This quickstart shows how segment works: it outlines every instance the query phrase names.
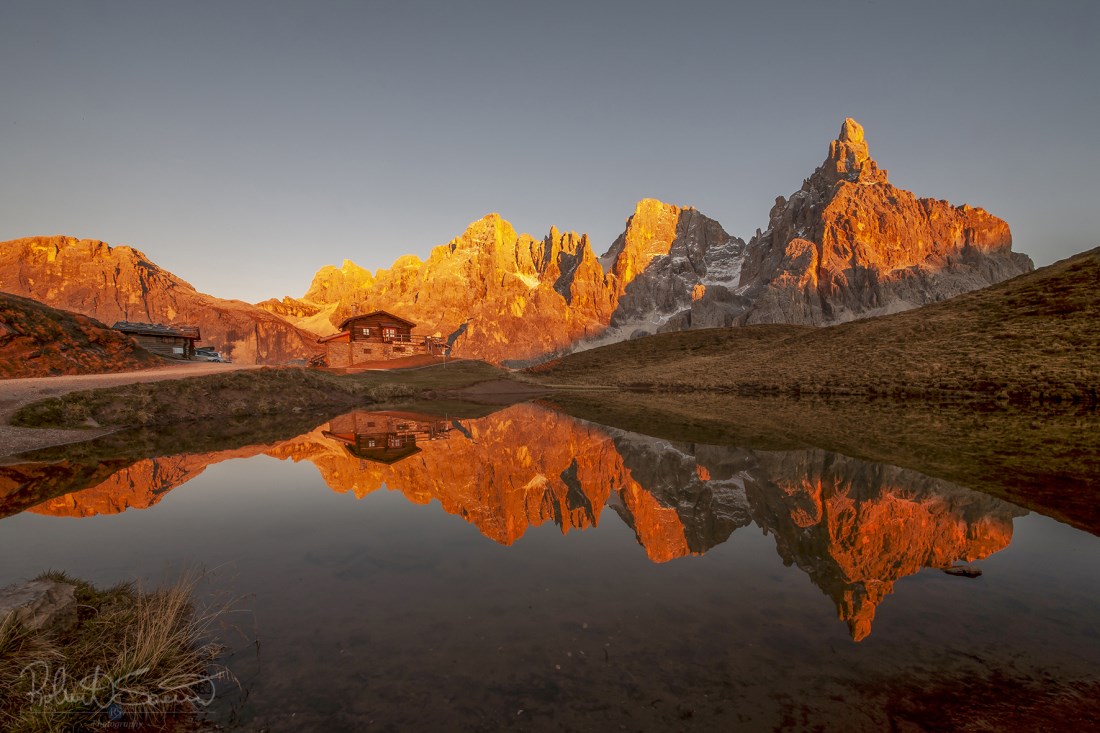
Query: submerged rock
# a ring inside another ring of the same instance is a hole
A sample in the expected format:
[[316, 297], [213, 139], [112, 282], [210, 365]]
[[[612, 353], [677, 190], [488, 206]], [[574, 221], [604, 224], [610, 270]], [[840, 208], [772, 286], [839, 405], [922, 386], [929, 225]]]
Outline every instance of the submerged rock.
[[5, 624], [13, 614], [16, 621], [29, 630], [33, 631], [56, 626], [64, 626], [76, 620], [75, 584], [49, 579], [38, 579], [19, 584], [10, 585], [0, 590], [0, 618]]

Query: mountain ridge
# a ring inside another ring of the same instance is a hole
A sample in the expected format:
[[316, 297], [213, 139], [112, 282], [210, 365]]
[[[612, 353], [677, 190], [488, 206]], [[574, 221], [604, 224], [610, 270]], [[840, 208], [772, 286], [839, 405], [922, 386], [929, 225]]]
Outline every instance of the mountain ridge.
[[186, 281], [156, 266], [139, 250], [64, 237], [36, 237], [0, 243], [0, 288], [104, 320], [191, 321], [202, 328], [204, 339], [241, 362], [276, 363], [305, 358], [321, 350], [316, 337], [333, 333], [342, 320], [357, 313], [383, 309], [418, 323], [418, 335], [447, 337], [456, 355], [520, 367], [566, 353], [660, 332], [766, 323], [825, 325], [910, 309], [965, 293], [1033, 269], [1030, 257], [1013, 251], [1009, 225], [982, 209], [916, 196], [891, 184], [871, 155], [862, 126], [847, 117], [825, 160], [788, 199], [780, 195], [770, 213], [768, 229], [745, 242], [699, 211], [647, 198], [639, 201], [620, 235], [600, 257], [587, 235], [552, 227], [543, 238], [518, 232], [496, 212], [470, 223], [462, 234], [431, 250], [426, 259], [407, 254], [373, 273], [350, 260], [318, 270], [302, 298], [273, 298], [254, 305], [200, 294]]
[[[415, 320], [427, 318], [427, 329], [447, 336], [465, 324], [454, 353], [520, 366], [574, 351], [659, 332], [765, 323], [825, 325], [914, 308], [992, 284], [1034, 269], [1029, 257], [1013, 251], [1009, 225], [982, 209], [916, 196], [892, 185], [870, 153], [862, 125], [847, 117], [825, 160], [790, 198], [779, 196], [769, 215], [769, 228], [746, 243], [698, 210], [651, 199], [641, 199], [618, 237], [599, 258], [585, 235], [576, 235], [563, 250], [539, 250], [557, 261], [562, 279], [553, 286], [564, 302], [555, 302], [549, 293], [532, 302], [514, 280], [541, 285], [543, 275], [532, 267], [535, 237], [517, 233], [497, 212], [472, 222], [461, 236], [433, 250], [427, 261], [405, 256], [373, 274], [345, 258], [342, 266], [319, 269], [303, 299], [291, 299], [295, 307], [310, 310], [313, 328], [324, 328], [315, 314], [328, 307], [334, 319], [375, 309], [391, 310]], [[456, 310], [455, 294], [466, 283], [479, 307]], [[449, 257], [480, 262], [476, 268], [445, 264]], [[562, 313], [561, 324], [540, 311], [548, 307]], [[560, 236], [554, 226], [544, 242]], [[419, 283], [416, 298], [409, 292]]]
[[0, 243], [0, 290], [31, 298], [50, 306], [87, 315], [111, 325], [119, 320], [200, 326], [203, 344], [211, 344], [236, 361], [247, 363], [278, 363], [307, 357], [317, 351], [315, 335], [297, 328], [286, 320], [242, 301], [217, 298], [197, 291], [188, 282], [155, 264], [144, 252], [128, 246], [112, 246], [98, 240], [58, 236], [24, 238]]

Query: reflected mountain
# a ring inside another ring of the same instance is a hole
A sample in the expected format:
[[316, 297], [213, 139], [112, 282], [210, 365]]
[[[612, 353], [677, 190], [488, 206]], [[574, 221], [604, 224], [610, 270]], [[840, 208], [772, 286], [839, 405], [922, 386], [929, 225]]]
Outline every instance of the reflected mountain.
[[448, 513], [460, 516], [493, 541], [510, 546], [530, 527], [553, 521], [563, 532], [595, 526], [613, 488], [629, 481], [610, 436], [603, 429], [533, 405], [520, 403], [478, 420], [450, 420], [411, 413], [352, 413], [266, 452], [272, 457], [314, 463], [329, 488], [361, 498], [383, 487], [403, 493], [413, 503], [426, 504], [435, 499]]
[[[737, 529], [754, 523], [774, 538], [784, 564], [798, 566], [835, 604], [855, 641], [869, 635], [876, 610], [898, 580], [921, 570], [984, 558], [1010, 544], [1013, 518], [1026, 513], [1012, 504], [912, 471], [820, 450], [767, 451], [673, 442], [605, 427], [530, 403], [514, 405], [479, 419], [456, 419], [407, 411], [351, 412], [292, 439], [226, 450], [101, 464], [72, 471], [73, 486], [86, 488], [46, 500], [31, 509], [37, 514], [78, 517], [152, 507], [168, 492], [220, 461], [263, 454], [282, 460], [312, 463], [331, 490], [361, 498], [384, 487], [420, 505], [434, 501], [496, 543], [511, 546], [531, 528], [552, 521], [564, 534], [597, 526], [607, 505], [631, 528], [650, 560], [658, 563], [706, 552], [726, 541]], [[0, 491], [17, 494], [20, 480], [47, 482], [54, 493], [71, 467], [62, 462], [0, 467]]]
[[115, 514], [131, 509], [146, 509], [156, 504], [170, 491], [197, 477], [209, 466], [227, 460], [250, 457], [262, 453], [265, 446], [255, 447], [200, 454], [172, 456], [138, 460], [116, 471], [104, 480], [86, 489], [56, 496], [28, 510], [35, 513], [52, 516], [83, 517], [104, 514]]
[[0, 517], [5, 517], [34, 508], [53, 497], [64, 495], [75, 496], [88, 488], [111, 483], [114, 476], [126, 470], [135, 460], [122, 458], [88, 463], [77, 460], [67, 460], [9, 465], [0, 465]]
[[[234, 418], [203, 426], [199, 431], [191, 424], [122, 430], [86, 442], [54, 446], [21, 454], [22, 463], [0, 463], [0, 519], [45, 504], [41, 512], [80, 516], [123, 511], [128, 508], [143, 508], [155, 503], [149, 499], [190, 480], [210, 464], [234, 458], [250, 457], [311, 429], [329, 415], [296, 413], [277, 417], [265, 416], [246, 420]], [[98, 499], [74, 495], [94, 488], [102, 496]]]
[[870, 633], [876, 606], [892, 592], [895, 581], [926, 568], [944, 568], [956, 561], [980, 560], [1010, 545], [1014, 518], [1027, 513], [1014, 505], [909, 470], [858, 460], [819, 450], [757, 454], [758, 465], [745, 485], [753, 522], [775, 537], [777, 549], [785, 564], [799, 566], [836, 604], [840, 619], [847, 623], [853, 639], [859, 641]]

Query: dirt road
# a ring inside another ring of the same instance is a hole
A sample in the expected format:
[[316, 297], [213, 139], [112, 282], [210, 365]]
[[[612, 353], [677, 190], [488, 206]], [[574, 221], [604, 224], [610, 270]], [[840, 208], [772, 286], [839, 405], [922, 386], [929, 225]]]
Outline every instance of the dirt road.
[[208, 362], [194, 362], [130, 372], [0, 380], [0, 459], [24, 451], [47, 446], [87, 440], [110, 431], [106, 429], [68, 430], [20, 428], [7, 424], [13, 413], [28, 403], [77, 391], [142, 382], [148, 382], [199, 376], [236, 370], [260, 368], [255, 365], [224, 364]]

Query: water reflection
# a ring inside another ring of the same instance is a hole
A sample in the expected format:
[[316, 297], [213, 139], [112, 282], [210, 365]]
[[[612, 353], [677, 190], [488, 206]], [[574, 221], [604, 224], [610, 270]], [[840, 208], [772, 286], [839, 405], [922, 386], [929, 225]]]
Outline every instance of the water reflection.
[[10, 498], [51, 496], [29, 510], [40, 515], [83, 517], [154, 507], [170, 491], [187, 483], [213, 463], [263, 454], [282, 460], [311, 463], [331, 490], [361, 498], [384, 487], [419, 505], [434, 501], [499, 545], [512, 545], [531, 528], [551, 522], [565, 534], [598, 526], [606, 506], [629, 526], [649, 559], [657, 563], [705, 553], [728, 540], [734, 531], [754, 523], [772, 537], [783, 563], [799, 567], [832, 601], [857, 642], [870, 634], [875, 612], [900, 579], [924, 569], [984, 558], [1010, 544], [1013, 518], [1026, 513], [1011, 504], [915, 472], [818, 450], [768, 451], [672, 442], [598, 426], [533, 404], [519, 404], [479, 419], [459, 419], [409, 412], [355, 412], [335, 418], [293, 439], [212, 452], [88, 464], [62, 461], [0, 467], [0, 494]]
[[792, 453], [759, 453], [758, 467], [745, 487], [753, 521], [775, 537], [777, 550], [787, 565], [794, 564], [807, 573], [813, 582], [835, 601], [840, 619], [847, 623], [853, 639], [860, 640], [869, 635], [876, 608], [893, 590], [895, 582], [926, 567], [947, 567], [957, 560], [979, 560], [1010, 545], [1013, 519], [1027, 512], [1000, 500], [904, 469], [856, 460], [821, 450]]
[[455, 424], [434, 416], [408, 412], [375, 412], [357, 411], [333, 419], [322, 433], [324, 437], [336, 440], [344, 444], [348, 453], [357, 458], [387, 464], [395, 463], [419, 452], [418, 442], [440, 440], [448, 437]]

